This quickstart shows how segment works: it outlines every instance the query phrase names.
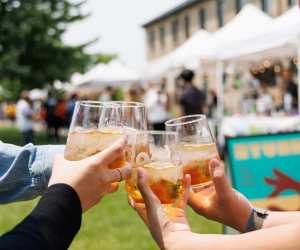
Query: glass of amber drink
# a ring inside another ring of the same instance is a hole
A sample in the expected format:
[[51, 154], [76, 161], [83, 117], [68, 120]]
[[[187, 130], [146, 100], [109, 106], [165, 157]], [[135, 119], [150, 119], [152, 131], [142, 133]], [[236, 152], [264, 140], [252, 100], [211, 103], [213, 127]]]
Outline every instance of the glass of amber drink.
[[209, 164], [210, 160], [215, 158], [219, 158], [219, 156], [215, 141], [213, 137], [205, 115], [193, 115], [189, 116], [186, 116], [175, 119], [170, 120], [166, 122], [166, 131], [173, 131], [178, 133], [178, 137], [179, 143], [177, 147], [177, 151], [180, 158], [182, 169], [183, 174], [191, 174], [191, 183], [194, 191], [198, 191], [210, 186], [212, 183], [209, 168]]
[[82, 101], [76, 103], [65, 150], [65, 158], [72, 161], [80, 160], [102, 151], [106, 148], [125, 135], [128, 135], [128, 145], [123, 155], [110, 164], [109, 168], [113, 169], [123, 167], [127, 162], [131, 162], [134, 154], [135, 136], [137, 130], [142, 130], [146, 129], [145, 109], [143, 103], [123, 102], [104, 102]]
[[137, 168], [139, 167], [144, 169], [147, 173], [150, 187], [163, 205], [171, 206], [175, 206], [181, 196], [182, 188], [182, 172], [181, 174], [179, 163], [176, 158], [176, 152], [175, 152], [177, 140], [177, 134], [172, 132], [158, 131], [145, 131], [137, 134], [136, 141], [136, 150], [137, 148], [131, 179], [126, 181], [125, 187], [131, 199], [132, 199], [137, 203], [143, 204], [144, 202], [137, 185]]

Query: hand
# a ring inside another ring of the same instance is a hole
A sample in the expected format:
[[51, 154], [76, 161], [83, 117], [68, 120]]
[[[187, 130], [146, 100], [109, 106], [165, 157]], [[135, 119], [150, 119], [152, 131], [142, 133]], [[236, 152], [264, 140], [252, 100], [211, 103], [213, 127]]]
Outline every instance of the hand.
[[165, 211], [159, 200], [152, 191], [148, 184], [148, 177], [146, 172], [142, 169], [138, 169], [138, 187], [143, 197], [145, 204], [146, 208], [134, 203], [134, 201], [129, 198], [130, 205], [133, 207], [143, 220], [148, 227], [153, 237], [161, 249], [169, 249], [169, 246], [173, 246], [180, 236], [181, 237], [185, 234], [191, 233], [186, 217], [186, 205], [189, 193], [190, 184], [191, 180], [189, 175], [185, 176], [183, 183], [184, 191], [183, 197], [178, 206], [178, 208], [169, 208]]
[[130, 166], [112, 170], [108, 168], [108, 165], [123, 154], [123, 151], [126, 144], [126, 137], [118, 141], [108, 148], [103, 151], [83, 160], [77, 161], [70, 161], [66, 160], [60, 155], [55, 158], [51, 177], [49, 182], [49, 186], [60, 183], [66, 184], [72, 187], [77, 193], [80, 199], [83, 213], [99, 202], [104, 195], [114, 192], [118, 189], [118, 183], [114, 183], [129, 178], [131, 170]]
[[244, 232], [246, 228], [247, 222], [252, 210], [252, 206], [248, 200], [241, 194], [233, 189], [225, 175], [225, 171], [222, 163], [215, 159], [210, 162], [210, 170], [214, 186], [208, 188], [201, 191], [197, 193], [190, 192], [189, 200], [188, 202], [195, 212], [206, 217], [206, 218], [214, 220], [226, 225], [230, 226], [236, 229], [241, 232]]

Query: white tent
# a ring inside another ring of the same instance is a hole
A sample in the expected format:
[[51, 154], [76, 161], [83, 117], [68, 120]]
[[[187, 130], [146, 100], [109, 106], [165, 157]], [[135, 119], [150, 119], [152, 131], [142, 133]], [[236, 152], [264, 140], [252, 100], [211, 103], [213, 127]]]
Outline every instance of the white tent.
[[[296, 6], [281, 16], [272, 21], [270, 25], [266, 23], [266, 25], [260, 25], [260, 28], [249, 36], [236, 42], [221, 47], [218, 52], [218, 56], [223, 60], [234, 59], [238, 58], [238, 60], [259, 60], [266, 57], [279, 57], [295, 55], [300, 33], [300, 13], [298, 7]], [[276, 51], [272, 50], [276, 47]]]
[[195, 65], [199, 65], [200, 59], [209, 58], [213, 57], [214, 53], [213, 54], [211, 43], [212, 45], [212, 34], [204, 30], [199, 30], [189, 39], [175, 50], [169, 54], [159, 59], [149, 63], [146, 67], [144, 74], [150, 78], [152, 77], [156, 77], [161, 75], [167, 71], [173, 68], [182, 67], [188, 67], [192, 64]]
[[79, 88], [83, 87], [84, 88], [95, 88], [108, 86], [120, 86], [124, 84], [130, 84], [140, 80], [140, 77], [137, 71], [127, 66], [116, 60], [106, 64], [99, 64], [93, 68], [81, 77], [79, 77], [79, 82], [75, 83]]

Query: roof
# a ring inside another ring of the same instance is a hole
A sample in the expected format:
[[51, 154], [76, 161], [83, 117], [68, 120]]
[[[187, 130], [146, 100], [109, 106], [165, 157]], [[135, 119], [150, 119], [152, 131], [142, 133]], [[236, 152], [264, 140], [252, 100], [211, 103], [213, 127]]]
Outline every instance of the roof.
[[143, 24], [142, 27], [146, 28], [147, 27], [168, 17], [186, 9], [192, 6], [197, 4], [204, 0], [187, 0], [181, 4], [165, 12], [151, 20]]

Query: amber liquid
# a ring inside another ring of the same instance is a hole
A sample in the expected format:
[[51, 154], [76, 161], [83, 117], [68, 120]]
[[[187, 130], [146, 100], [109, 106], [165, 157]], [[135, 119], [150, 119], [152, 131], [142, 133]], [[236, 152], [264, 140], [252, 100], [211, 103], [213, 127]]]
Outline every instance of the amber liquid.
[[184, 175], [189, 174], [191, 177], [191, 185], [194, 187], [203, 187], [211, 185], [211, 178], [209, 168], [209, 163], [211, 159], [217, 158], [219, 159], [217, 148], [215, 144], [186, 144], [179, 146], [179, 150], [182, 155], [183, 163], [182, 171]]
[[[174, 205], [179, 199], [181, 195], [182, 191], [182, 182], [181, 178], [180, 171], [177, 167], [169, 163], [151, 163], [143, 165], [143, 168], [147, 171], [149, 178], [149, 185], [151, 189], [158, 198], [162, 204], [169, 205]], [[144, 203], [142, 196], [137, 186], [137, 178], [136, 167], [133, 171], [132, 176], [130, 180], [126, 181], [125, 188], [128, 193], [133, 200], [137, 203]]]
[[[65, 151], [65, 159], [72, 161], [76, 161], [81, 160], [93, 155], [102, 151], [109, 146], [119, 139], [124, 135], [123, 131], [116, 130], [114, 129], [108, 128], [106, 129], [93, 130], [81, 131], [74, 131], [69, 133], [69, 134]], [[122, 156], [118, 157], [115, 161], [109, 164], [109, 168], [113, 169], [123, 167], [131, 156], [131, 151], [132, 147], [128, 147], [128, 151], [126, 149]]]

